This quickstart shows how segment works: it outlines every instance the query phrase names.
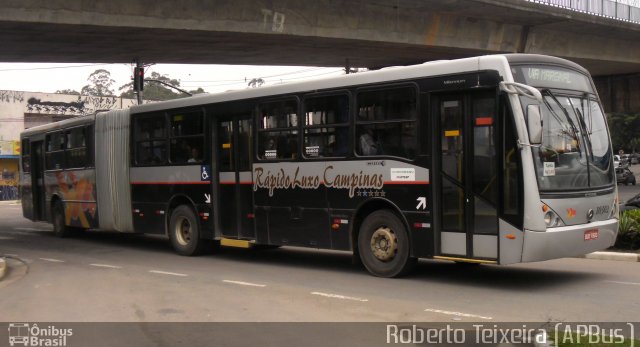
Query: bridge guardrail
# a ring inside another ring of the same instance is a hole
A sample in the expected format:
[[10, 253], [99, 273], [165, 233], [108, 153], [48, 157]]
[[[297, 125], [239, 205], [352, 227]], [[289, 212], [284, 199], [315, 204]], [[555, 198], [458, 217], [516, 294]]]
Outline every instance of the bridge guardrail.
[[561, 8], [570, 9], [576, 11], [618, 20], [640, 24], [640, 0], [527, 0], [530, 2], [538, 3]]

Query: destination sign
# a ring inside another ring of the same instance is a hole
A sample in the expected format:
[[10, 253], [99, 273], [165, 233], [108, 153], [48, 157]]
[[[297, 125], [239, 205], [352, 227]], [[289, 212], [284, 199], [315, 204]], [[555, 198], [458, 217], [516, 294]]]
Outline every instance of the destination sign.
[[513, 68], [514, 75], [514, 79], [518, 82], [537, 87], [544, 88], [552, 88], [576, 90], [592, 92], [591, 84], [587, 76], [572, 70], [557, 67], [537, 66], [517, 66]]
[[536, 68], [528, 68], [524, 70], [527, 71], [527, 79], [532, 80], [543, 81], [547, 82], [564, 83], [570, 85], [572, 82], [571, 75], [569, 72], [556, 70]]

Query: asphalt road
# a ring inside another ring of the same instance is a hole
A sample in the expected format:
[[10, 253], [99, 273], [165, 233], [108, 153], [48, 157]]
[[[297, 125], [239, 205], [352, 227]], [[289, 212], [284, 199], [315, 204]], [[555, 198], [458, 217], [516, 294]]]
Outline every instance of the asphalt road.
[[409, 321], [431, 322], [450, 321], [514, 322], [519, 321], [636, 321], [639, 316], [640, 263], [579, 259], [566, 259], [508, 266], [466, 266], [447, 262], [421, 261], [412, 276], [399, 279], [383, 279], [370, 276], [361, 266], [352, 264], [348, 253], [289, 248], [259, 251], [254, 250], [227, 249], [217, 254], [198, 257], [182, 257], [174, 254], [167, 240], [158, 237], [92, 232], [76, 238], [58, 239], [52, 235], [50, 224], [30, 222], [22, 218], [20, 205], [1, 205], [0, 210], [0, 253], [9, 256], [10, 273], [0, 284], [0, 321], [74, 321], [103, 322], [224, 321], [228, 322]]

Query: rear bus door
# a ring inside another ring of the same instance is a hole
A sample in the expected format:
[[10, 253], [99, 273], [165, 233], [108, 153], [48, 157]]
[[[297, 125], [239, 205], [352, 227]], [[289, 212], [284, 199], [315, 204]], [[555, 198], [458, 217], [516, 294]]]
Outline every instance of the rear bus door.
[[242, 115], [238, 116], [222, 117], [216, 120], [214, 142], [214, 147], [217, 157], [218, 178], [219, 186], [216, 202], [218, 207], [218, 214], [217, 218], [223, 237], [238, 239], [254, 240], [255, 238], [252, 185], [252, 174], [251, 169], [253, 158], [253, 123], [251, 115]]

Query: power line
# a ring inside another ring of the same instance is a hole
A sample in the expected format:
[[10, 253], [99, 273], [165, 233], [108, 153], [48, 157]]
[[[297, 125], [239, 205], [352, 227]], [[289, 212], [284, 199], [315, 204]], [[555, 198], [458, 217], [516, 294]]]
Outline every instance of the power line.
[[325, 69], [324, 67], [319, 67], [315, 68], [311, 68], [303, 70], [286, 73], [279, 74], [268, 76], [266, 76], [260, 77], [264, 79], [269, 78], [283, 76], [292, 74], [301, 73]]
[[[244, 79], [218, 80], [180, 80], [181, 84], [186, 83], [186, 84], [193, 83], [212, 83], [225, 82], [229, 82], [246, 83], [246, 78]], [[313, 68], [305, 69], [301, 70], [278, 74], [266, 76], [261, 76], [258, 78], [266, 79], [276, 77], [289, 75], [302, 73], [326, 69], [325, 67], [315, 67]]]
[[278, 80], [285, 81], [293, 80], [302, 79], [319, 76], [337, 73], [338, 72], [342, 72], [343, 70], [341, 69], [339, 70], [337, 70], [323, 73], [306, 76], [295, 77], [282, 79], [278, 79]]
[[[304, 79], [336, 73], [343, 70], [336, 70], [333, 71], [317, 74], [302, 76], [283, 79], [276, 79], [267, 82], [275, 83], [273, 82], [284, 81], [295, 80], [300, 79]], [[232, 83], [225, 83], [205, 85], [196, 85], [190, 86], [187, 88], [202, 87], [200, 88], [211, 87], [220, 87], [237, 85], [241, 84], [244, 85], [248, 82], [244, 80], [238, 80], [238, 82]], [[211, 82], [216, 82], [215, 80]]]

